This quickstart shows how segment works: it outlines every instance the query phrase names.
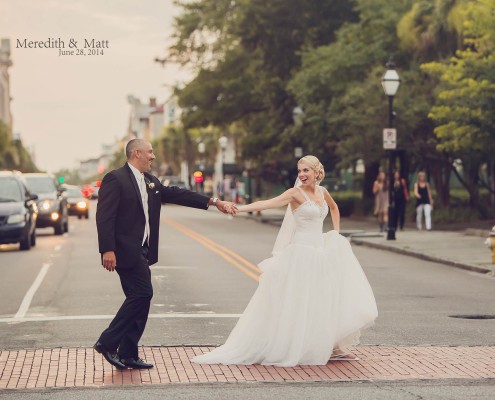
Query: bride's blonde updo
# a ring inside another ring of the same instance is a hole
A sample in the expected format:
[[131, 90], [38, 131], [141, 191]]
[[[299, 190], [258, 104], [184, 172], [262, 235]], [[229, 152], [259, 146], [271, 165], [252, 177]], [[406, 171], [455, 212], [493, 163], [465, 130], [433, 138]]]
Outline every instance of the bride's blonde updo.
[[320, 182], [324, 179], [325, 175], [324, 167], [323, 166], [317, 157], [310, 155], [309, 155], [302, 157], [298, 162], [298, 164], [302, 162], [308, 165], [315, 171], [316, 175], [316, 182]]

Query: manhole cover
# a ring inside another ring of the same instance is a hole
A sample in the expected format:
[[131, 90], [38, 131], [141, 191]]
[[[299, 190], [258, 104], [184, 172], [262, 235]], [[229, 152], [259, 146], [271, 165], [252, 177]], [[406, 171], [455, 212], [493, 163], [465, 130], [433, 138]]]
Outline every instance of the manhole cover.
[[468, 319], [495, 319], [495, 315], [450, 315], [449, 317], [453, 318]]

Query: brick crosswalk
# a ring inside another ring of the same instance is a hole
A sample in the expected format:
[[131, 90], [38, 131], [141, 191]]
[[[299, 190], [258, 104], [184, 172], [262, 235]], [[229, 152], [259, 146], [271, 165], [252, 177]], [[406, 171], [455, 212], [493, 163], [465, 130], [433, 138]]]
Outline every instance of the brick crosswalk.
[[300, 366], [288, 368], [257, 365], [200, 365], [189, 362], [192, 357], [211, 350], [212, 347], [140, 347], [140, 356], [156, 366], [151, 370], [129, 370], [119, 371], [110, 366], [102, 357], [91, 348], [24, 349], [26, 350], [0, 351], [0, 389], [20, 389], [58, 387], [95, 387], [117, 385], [145, 385], [179, 383], [225, 382], [279, 382], [395, 380], [428, 379], [448, 379], [461, 378], [476, 379], [495, 378], [495, 346], [487, 347], [454, 347], [432, 346], [405, 347], [397, 346], [358, 346], [353, 352], [361, 359], [357, 361], [332, 361], [323, 366]]

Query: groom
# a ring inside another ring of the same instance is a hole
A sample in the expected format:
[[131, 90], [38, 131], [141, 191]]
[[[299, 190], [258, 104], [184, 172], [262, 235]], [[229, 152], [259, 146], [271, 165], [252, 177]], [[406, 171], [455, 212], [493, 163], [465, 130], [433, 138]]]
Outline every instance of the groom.
[[122, 167], [105, 175], [100, 188], [96, 216], [99, 247], [103, 267], [109, 271], [117, 270], [126, 299], [108, 327], [101, 335], [94, 347], [112, 365], [119, 369], [130, 368], [152, 368], [153, 364], [148, 363], [138, 357], [138, 343], [144, 331], [148, 316], [153, 291], [149, 266], [157, 262], [158, 256], [159, 231], [161, 203], [172, 203], [205, 210], [212, 204], [225, 213], [236, 213], [236, 205], [180, 188], [163, 186], [158, 179], [149, 173], [155, 156], [150, 143], [142, 139], [132, 139], [126, 146], [127, 163]]

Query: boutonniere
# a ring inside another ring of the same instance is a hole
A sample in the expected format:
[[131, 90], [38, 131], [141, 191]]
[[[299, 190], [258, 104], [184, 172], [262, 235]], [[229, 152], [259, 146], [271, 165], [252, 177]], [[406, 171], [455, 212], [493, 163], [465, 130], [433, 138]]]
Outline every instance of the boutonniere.
[[145, 178], [145, 182], [147, 186], [150, 190], [154, 189], [155, 185], [154, 182], [152, 182]]

